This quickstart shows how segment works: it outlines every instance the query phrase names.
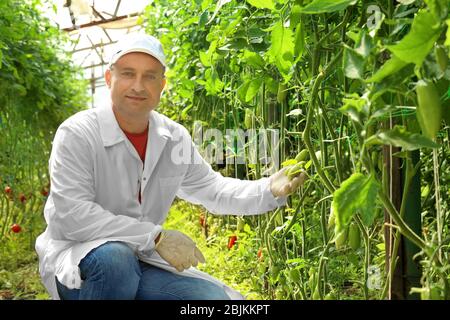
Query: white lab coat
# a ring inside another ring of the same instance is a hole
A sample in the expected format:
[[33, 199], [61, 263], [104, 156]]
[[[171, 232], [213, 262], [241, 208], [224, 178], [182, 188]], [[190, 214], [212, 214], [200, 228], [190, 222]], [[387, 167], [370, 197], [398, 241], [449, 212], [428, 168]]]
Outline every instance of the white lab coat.
[[[224, 177], [213, 170], [209, 164], [203, 160], [192, 141], [186, 128], [155, 111], [150, 112], [148, 143], [144, 165], [133, 146], [120, 128], [110, 106], [80, 111], [62, 123], [55, 134], [49, 165], [51, 188], [44, 210], [47, 228], [37, 239], [35, 247], [39, 257], [39, 270], [45, 286], [54, 299], [60, 299], [56, 289], [55, 277], [68, 288], [80, 288], [82, 282], [78, 265], [81, 259], [93, 249], [106, 242], [115, 240], [125, 242], [133, 249], [141, 260], [178, 274], [206, 279], [221, 285], [232, 299], [243, 299], [242, 295], [211, 276], [194, 268], [179, 273], [158, 255], [154, 248], [154, 240], [161, 229], [175, 196], [203, 206], [214, 214], [238, 214], [247, 215], [264, 213], [285, 204], [286, 198], [274, 198], [269, 188], [269, 178], [263, 178], [256, 181], [248, 181]], [[142, 204], [137, 200], [140, 189]], [[180, 145], [186, 147], [181, 153]], [[183, 155], [182, 161], [176, 155]]]

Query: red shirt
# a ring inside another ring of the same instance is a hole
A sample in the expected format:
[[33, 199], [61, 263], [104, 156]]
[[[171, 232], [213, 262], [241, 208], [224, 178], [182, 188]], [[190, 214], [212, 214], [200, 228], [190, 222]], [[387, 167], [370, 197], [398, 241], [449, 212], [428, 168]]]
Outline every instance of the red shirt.
[[[145, 157], [147, 145], [148, 135], [148, 126], [145, 131], [141, 133], [136, 134], [127, 132], [123, 130], [125, 134], [131, 143], [132, 143], [141, 159], [144, 164], [145, 160]], [[139, 189], [138, 197], [140, 204], [141, 202], [141, 198], [140, 191]]]
[[148, 133], [148, 126], [147, 128], [144, 132], [136, 134], [134, 133], [130, 133], [123, 130], [125, 134], [130, 141], [133, 145], [138, 153], [143, 163], [144, 161], [145, 163], [145, 154], [147, 145]]

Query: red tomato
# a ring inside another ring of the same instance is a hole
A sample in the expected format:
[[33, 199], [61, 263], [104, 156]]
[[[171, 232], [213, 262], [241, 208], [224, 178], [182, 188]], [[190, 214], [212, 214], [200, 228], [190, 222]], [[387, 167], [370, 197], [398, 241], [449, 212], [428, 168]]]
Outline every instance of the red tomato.
[[13, 224], [11, 227], [11, 231], [15, 233], [17, 233], [21, 232], [21, 228], [20, 225], [16, 224]]
[[257, 256], [259, 260], [261, 260], [263, 256], [262, 249], [263, 248], [259, 248], [258, 253], [257, 251]]
[[4, 190], [5, 193], [10, 194], [11, 194], [12, 190], [10, 186], [6, 186]]
[[48, 195], [48, 190], [44, 188], [41, 189], [41, 194], [45, 197], [49, 196]]
[[199, 222], [202, 227], [205, 227], [205, 218], [203, 214], [201, 214], [199, 218]]
[[26, 199], [27, 200], [26, 196], [22, 193], [21, 194], [20, 192], [19, 197], [20, 202], [25, 203]]
[[230, 249], [234, 246], [237, 239], [237, 236], [235, 235], [233, 235], [229, 237], [228, 246], [229, 250]]

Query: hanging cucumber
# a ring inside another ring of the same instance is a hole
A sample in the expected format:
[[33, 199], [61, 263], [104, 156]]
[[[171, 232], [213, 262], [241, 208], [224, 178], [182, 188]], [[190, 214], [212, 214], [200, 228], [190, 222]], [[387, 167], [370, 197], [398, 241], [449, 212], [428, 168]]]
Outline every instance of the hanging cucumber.
[[277, 95], [277, 100], [280, 104], [284, 102], [286, 98], [287, 94], [287, 89], [285, 84], [281, 83], [279, 83]]
[[444, 47], [439, 45], [435, 47], [435, 54], [437, 62], [442, 72], [445, 72], [447, 68], [449, 59]]
[[422, 130], [423, 135], [433, 140], [435, 139], [437, 133], [441, 127], [442, 111], [440, 99], [437, 89], [433, 82], [421, 80], [417, 83], [416, 88], [418, 103], [416, 111], [416, 115], [420, 126]]
[[359, 229], [357, 225], [353, 223], [352, 223], [349, 228], [349, 232], [348, 236], [349, 240], [349, 245], [353, 250], [357, 250], [360, 246], [361, 242], [361, 237]]
[[252, 128], [253, 112], [250, 108], [246, 108], [245, 111], [244, 126], [245, 124], [246, 129], [250, 129]]
[[286, 170], [286, 175], [291, 179], [298, 175], [300, 173], [304, 171], [304, 169], [305, 161], [301, 161], [297, 163], [290, 168]]
[[342, 248], [343, 248], [347, 241], [348, 235], [348, 228], [346, 228], [336, 237], [335, 242], [335, 246], [338, 250]]
[[307, 149], [304, 149], [302, 150], [297, 154], [295, 158], [296, 162], [305, 161], [309, 160], [309, 153]]
[[335, 218], [334, 211], [332, 206], [330, 206], [330, 213], [328, 219], [327, 227], [330, 231], [331, 230], [335, 227]]

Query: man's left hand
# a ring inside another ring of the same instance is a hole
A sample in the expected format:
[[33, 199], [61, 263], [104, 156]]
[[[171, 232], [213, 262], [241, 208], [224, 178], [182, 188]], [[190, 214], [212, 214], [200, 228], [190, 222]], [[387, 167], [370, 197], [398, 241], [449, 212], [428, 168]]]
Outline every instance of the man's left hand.
[[287, 196], [297, 190], [303, 184], [307, 177], [307, 175], [303, 172], [302, 172], [291, 179], [286, 175], [286, 171], [291, 167], [286, 167], [273, 174], [270, 178], [270, 189], [274, 197], [280, 197]]

